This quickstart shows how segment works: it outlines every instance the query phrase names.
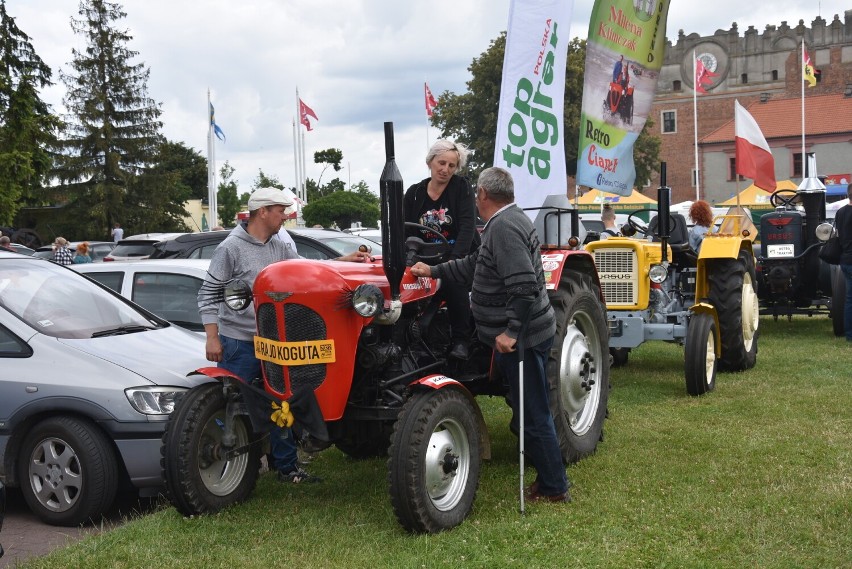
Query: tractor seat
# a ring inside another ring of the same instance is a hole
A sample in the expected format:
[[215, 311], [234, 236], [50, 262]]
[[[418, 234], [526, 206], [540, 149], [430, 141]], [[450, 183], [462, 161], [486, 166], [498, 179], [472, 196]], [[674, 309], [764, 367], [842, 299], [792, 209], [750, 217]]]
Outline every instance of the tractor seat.
[[[670, 227], [669, 245], [675, 254], [684, 253], [688, 256], [697, 259], [697, 253], [689, 246], [689, 235], [685, 217], [679, 213], [671, 213], [670, 216], [674, 222], [674, 226]], [[658, 216], [654, 216], [650, 221], [648, 225], [648, 232], [653, 236], [652, 240], [656, 242], [660, 241], [660, 237], [656, 234], [658, 229]]]

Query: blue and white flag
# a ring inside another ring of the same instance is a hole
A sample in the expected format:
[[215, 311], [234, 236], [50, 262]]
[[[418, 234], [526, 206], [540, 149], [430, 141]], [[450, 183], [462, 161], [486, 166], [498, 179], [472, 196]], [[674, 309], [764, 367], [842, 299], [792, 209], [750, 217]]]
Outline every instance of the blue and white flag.
[[212, 103], [209, 103], [210, 126], [218, 139], [225, 141], [226, 139], [225, 135], [221, 128], [216, 124], [214, 115], [215, 113]]

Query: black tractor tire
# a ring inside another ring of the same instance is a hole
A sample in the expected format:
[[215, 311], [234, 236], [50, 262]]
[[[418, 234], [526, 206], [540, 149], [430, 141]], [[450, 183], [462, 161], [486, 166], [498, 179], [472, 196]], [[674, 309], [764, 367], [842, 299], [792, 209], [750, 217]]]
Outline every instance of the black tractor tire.
[[845, 324], [844, 319], [846, 296], [846, 283], [845, 276], [839, 266], [833, 266], [831, 269], [832, 273], [831, 286], [832, 293], [831, 308], [830, 314], [831, 314], [833, 332], [836, 337], [843, 337], [845, 334]]
[[717, 311], [721, 341], [721, 354], [718, 364], [719, 370], [735, 372], [750, 369], [755, 365], [758, 346], [759, 305], [754, 286], [756, 281], [753, 258], [744, 250], [737, 260], [723, 259], [708, 262], [709, 288], [709, 300]]
[[247, 415], [234, 416], [235, 448], [248, 447], [247, 451], [230, 458], [223, 456], [225, 449], [222, 444], [226, 414], [226, 397], [221, 383], [206, 383], [187, 391], [178, 402], [169, 419], [161, 448], [163, 472], [169, 499], [179, 512], [186, 516], [217, 512], [229, 506], [245, 501], [251, 494], [256, 484], [259, 473], [262, 450], [258, 435], [253, 432]]
[[356, 421], [344, 420], [343, 432], [345, 433], [343, 437], [335, 440], [335, 445], [346, 455], [354, 459], [365, 459], [381, 457], [387, 457], [390, 444], [390, 439], [393, 429], [393, 423], [380, 421]]
[[700, 396], [715, 389], [717, 366], [717, 360], [715, 352], [716, 336], [715, 338], [716, 326], [713, 317], [705, 313], [699, 313], [692, 316], [689, 321], [685, 347], [685, 372], [686, 388], [689, 395]]
[[471, 399], [458, 387], [445, 387], [441, 389], [415, 392], [404, 406], [394, 427], [388, 459], [388, 478], [391, 501], [396, 517], [404, 529], [413, 533], [435, 533], [452, 528], [462, 523], [471, 512], [479, 481], [481, 461], [480, 453], [481, 441], [477, 412]]
[[566, 464], [574, 463], [595, 452], [598, 442], [603, 440], [603, 424], [606, 417], [609, 392], [610, 365], [606, 311], [597, 292], [597, 288], [590, 276], [579, 271], [566, 269], [563, 273], [558, 289], [548, 292], [556, 317], [556, 333], [547, 364], [549, 401], [563, 460]]
[[88, 521], [97, 522], [113, 503], [118, 488], [118, 460], [108, 437], [92, 422], [78, 417], [56, 416], [44, 420], [32, 427], [22, 442], [18, 463], [18, 474], [23, 496], [31, 511], [45, 523], [60, 526], [77, 526]]

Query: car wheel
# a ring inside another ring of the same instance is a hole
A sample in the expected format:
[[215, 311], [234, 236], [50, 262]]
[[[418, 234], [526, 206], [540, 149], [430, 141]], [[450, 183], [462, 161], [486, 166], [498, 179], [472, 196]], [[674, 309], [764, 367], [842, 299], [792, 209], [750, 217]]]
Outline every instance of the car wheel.
[[89, 420], [60, 416], [47, 419], [35, 425], [23, 440], [18, 464], [22, 493], [30, 509], [45, 523], [63, 526], [75, 526], [90, 520], [96, 520], [112, 505], [117, 491], [118, 481], [117, 459], [108, 438]]

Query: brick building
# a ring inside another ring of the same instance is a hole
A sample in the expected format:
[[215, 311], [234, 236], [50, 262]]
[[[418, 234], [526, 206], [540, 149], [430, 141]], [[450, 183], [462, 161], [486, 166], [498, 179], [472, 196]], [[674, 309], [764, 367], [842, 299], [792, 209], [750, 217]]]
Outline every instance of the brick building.
[[[762, 34], [751, 25], [741, 37], [735, 22], [729, 30], [718, 30], [711, 36], [687, 35], [681, 30], [675, 45], [668, 41], [650, 117], [656, 122], [650, 131], [661, 138], [661, 159], [667, 163], [667, 183], [672, 189], [674, 202], [696, 199], [694, 108], [697, 112], [700, 197], [714, 203], [724, 200], [750, 183], [735, 180], [731, 164], [734, 156], [734, 100], [738, 101], [754, 116], [775, 156], [776, 179], [801, 180], [801, 95], [802, 91], [801, 42], [803, 38], [814, 65], [820, 72], [816, 87], [805, 87], [806, 153], [816, 152], [819, 175], [852, 172], [852, 10], [846, 10], [842, 18], [836, 14], [830, 23], [818, 16], [808, 28], [801, 19], [797, 27], [768, 25]], [[697, 55], [715, 75], [706, 87], [707, 94], [697, 94], [697, 106], [693, 106], [693, 52]], [[653, 197], [660, 180], [656, 174], [642, 192]]]

